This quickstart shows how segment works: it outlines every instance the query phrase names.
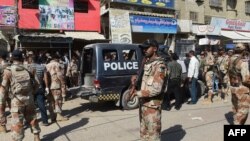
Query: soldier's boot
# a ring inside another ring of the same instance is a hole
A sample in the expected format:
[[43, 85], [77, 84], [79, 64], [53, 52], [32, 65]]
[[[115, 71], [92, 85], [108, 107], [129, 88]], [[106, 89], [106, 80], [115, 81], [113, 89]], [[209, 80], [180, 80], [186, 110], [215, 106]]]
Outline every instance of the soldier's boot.
[[68, 119], [68, 118], [63, 116], [59, 113], [57, 113], [56, 121], [67, 121]]
[[40, 138], [39, 134], [34, 134], [34, 141], [41, 141]]
[[63, 96], [62, 102], [65, 103], [66, 102], [66, 98], [64, 97]]
[[5, 125], [0, 125], [0, 133], [6, 133], [7, 132], [6, 127]]
[[212, 102], [212, 93], [209, 93], [208, 96], [208, 98], [204, 100], [203, 104], [211, 104]]

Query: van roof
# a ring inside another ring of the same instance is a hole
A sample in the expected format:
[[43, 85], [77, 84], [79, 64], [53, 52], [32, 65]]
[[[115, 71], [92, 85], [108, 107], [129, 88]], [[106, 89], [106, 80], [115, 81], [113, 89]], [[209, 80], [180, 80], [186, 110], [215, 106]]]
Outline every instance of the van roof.
[[100, 47], [100, 48], [108, 46], [122, 46], [120, 45], [125, 46], [125, 45], [128, 46], [139, 46], [139, 44], [125, 44], [111, 43], [93, 43], [95, 44], [90, 44], [85, 46], [84, 48], [87, 49], [96, 47]]

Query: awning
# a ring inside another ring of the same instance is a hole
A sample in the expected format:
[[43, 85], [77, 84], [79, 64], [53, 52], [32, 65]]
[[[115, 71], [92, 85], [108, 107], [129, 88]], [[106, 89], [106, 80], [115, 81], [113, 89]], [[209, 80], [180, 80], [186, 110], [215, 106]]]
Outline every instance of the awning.
[[250, 43], [250, 32], [245, 32], [233, 31], [229, 31], [221, 30], [221, 35], [231, 39], [233, 39], [233, 41], [234, 43], [239, 42], [246, 42]]
[[74, 39], [78, 39], [89, 40], [105, 40], [105, 39], [104, 35], [100, 34], [97, 32], [65, 32], [65, 35], [68, 37], [70, 37]]
[[18, 40], [21, 42], [36, 43], [72, 43], [73, 39], [63, 34], [59, 34], [53, 33], [55, 34], [49, 33], [31, 33], [29, 34], [23, 34], [18, 36]]

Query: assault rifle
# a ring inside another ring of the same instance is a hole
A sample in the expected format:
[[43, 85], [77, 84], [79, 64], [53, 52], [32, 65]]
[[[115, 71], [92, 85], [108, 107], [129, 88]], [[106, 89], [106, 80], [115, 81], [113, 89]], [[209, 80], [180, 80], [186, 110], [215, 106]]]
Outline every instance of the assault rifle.
[[139, 69], [136, 80], [134, 81], [136, 82], [131, 82], [130, 89], [130, 94], [128, 100], [130, 100], [134, 98], [135, 96], [135, 91], [136, 91], [140, 90], [142, 81], [142, 79], [144, 72], [144, 65], [146, 60], [145, 56], [142, 61], [141, 67]]

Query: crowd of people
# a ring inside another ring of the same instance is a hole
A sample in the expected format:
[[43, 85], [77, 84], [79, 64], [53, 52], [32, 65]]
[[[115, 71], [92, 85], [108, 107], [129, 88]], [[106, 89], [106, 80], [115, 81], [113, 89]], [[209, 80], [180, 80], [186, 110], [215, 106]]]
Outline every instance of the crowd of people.
[[[186, 56], [185, 65], [181, 65], [178, 61], [178, 57], [175, 53], [169, 52], [170, 60], [166, 63], [164, 58], [157, 53], [159, 46], [156, 40], [152, 39], [148, 39], [140, 46], [143, 51], [146, 58], [142, 65], [143, 75], [141, 79], [140, 76], [130, 78], [133, 85], [137, 79], [142, 80], [140, 88], [131, 92], [131, 95], [139, 97], [140, 101], [139, 111], [140, 123], [140, 135], [141, 139], [146, 141], [150, 140], [159, 141], [161, 137], [161, 110], [166, 106], [167, 110], [171, 110], [171, 101], [170, 94], [174, 92], [175, 102], [175, 109], [179, 110], [183, 102], [182, 97], [188, 92], [190, 96], [191, 100], [186, 103], [192, 105], [197, 103], [199, 99], [197, 93], [197, 81], [203, 81], [206, 87], [206, 97], [203, 102], [203, 104], [212, 104], [214, 96], [216, 95], [223, 100], [226, 101], [229, 95], [231, 95], [232, 106], [234, 115], [233, 117], [235, 125], [244, 125], [248, 116], [250, 102], [249, 89], [250, 84], [249, 65], [249, 48], [246, 44], [238, 43], [234, 49], [235, 50], [226, 52], [222, 47], [218, 48], [218, 53], [216, 52], [212, 53], [211, 49], [208, 45], [201, 53], [199, 58], [192, 49]], [[187, 75], [183, 76], [183, 68], [187, 70]], [[166, 83], [168, 87], [165, 92], [165, 87]]]
[[[140, 88], [130, 92], [132, 95], [139, 97], [140, 101], [139, 112], [140, 110], [140, 134], [142, 140], [160, 140], [161, 126], [161, 110], [165, 105], [167, 110], [171, 110], [172, 100], [170, 96], [173, 92], [175, 100], [175, 109], [179, 110], [187, 97], [192, 99], [186, 103], [191, 105], [195, 104], [199, 101], [199, 96], [197, 90], [197, 81], [202, 81], [205, 85], [207, 94], [202, 104], [212, 104], [215, 95], [226, 102], [229, 95], [232, 95], [232, 101], [234, 116], [234, 124], [244, 125], [248, 115], [250, 102], [249, 89], [250, 84], [249, 65], [249, 47], [245, 44], [240, 43], [232, 50], [226, 51], [222, 47], [218, 48], [218, 52], [212, 52], [209, 46], [197, 56], [192, 49], [186, 56], [185, 63], [181, 65], [178, 55], [169, 51], [170, 60], [167, 62], [158, 53], [159, 46], [156, 40], [149, 39], [143, 43], [140, 47], [145, 55], [140, 69], [143, 70]], [[14, 50], [8, 60], [7, 52], [0, 52], [0, 70], [1, 74], [0, 93], [0, 132], [6, 132], [7, 116], [5, 110], [8, 106], [11, 117], [11, 136], [14, 141], [21, 141], [24, 137], [24, 127], [25, 123], [29, 124], [35, 141], [40, 141], [39, 137], [40, 129], [36, 115], [36, 108], [40, 109], [41, 117], [41, 125], [46, 126], [53, 122], [65, 121], [69, 119], [62, 114], [62, 105], [66, 100], [68, 87], [79, 86], [79, 73], [78, 69], [79, 53], [75, 53], [69, 61], [67, 54], [62, 55], [58, 52], [52, 53]], [[134, 84], [137, 78], [132, 76], [131, 83]], [[47, 113], [47, 109], [45, 100], [47, 98], [49, 115]], [[48, 121], [50, 116], [51, 122]]]
[[[38, 108], [41, 114], [41, 126], [48, 126], [54, 122], [65, 121], [69, 119], [62, 115], [62, 106], [64, 101], [65, 103], [67, 96], [67, 87], [77, 86], [79, 82], [78, 59], [79, 61], [77, 54], [73, 55], [70, 61], [67, 54], [62, 55], [58, 52], [53, 53], [43, 52], [23, 51], [17, 49], [12, 52], [9, 57], [7, 52], [1, 51], [0, 54], [0, 70], [1, 74], [0, 93], [0, 132], [6, 132], [7, 115], [5, 111], [8, 106], [10, 110], [11, 122], [11, 136], [14, 141], [21, 141], [24, 137], [24, 128], [25, 124], [29, 124], [32, 132], [34, 135], [34, 140], [39, 141], [40, 139], [39, 135], [40, 129], [36, 115], [36, 108]], [[47, 102], [48, 104], [49, 117], [47, 113]], [[51, 122], [48, 121], [50, 116]]]
[[[188, 97], [192, 99], [186, 103], [189, 105], [196, 104], [200, 97], [202, 95], [206, 94], [203, 104], [212, 104], [215, 99], [219, 100], [223, 100], [224, 102], [228, 102], [228, 97], [231, 93], [230, 86], [229, 74], [230, 64], [230, 60], [235, 51], [231, 50], [226, 51], [226, 50], [220, 46], [216, 52], [212, 52], [210, 46], [206, 46], [204, 50], [199, 53], [201, 54], [195, 54], [195, 52], [191, 50], [190, 52], [186, 54], [186, 58], [184, 60], [185, 65], [181, 65], [181, 61], [179, 61], [179, 57], [174, 53], [170, 52], [171, 60], [168, 66], [168, 70], [174, 70], [169, 72], [170, 77], [169, 84], [170, 88], [172, 88], [172, 82], [176, 88], [175, 82], [179, 85], [174, 92], [173, 89], [169, 89], [168, 93], [165, 97], [166, 105], [166, 110], [171, 110], [170, 101], [170, 97], [173, 92], [174, 96], [175, 102], [175, 107], [178, 111], [180, 108], [182, 103], [187, 101]], [[172, 62], [176, 62], [173, 67]]]

